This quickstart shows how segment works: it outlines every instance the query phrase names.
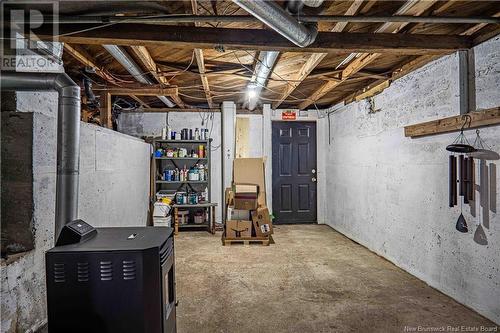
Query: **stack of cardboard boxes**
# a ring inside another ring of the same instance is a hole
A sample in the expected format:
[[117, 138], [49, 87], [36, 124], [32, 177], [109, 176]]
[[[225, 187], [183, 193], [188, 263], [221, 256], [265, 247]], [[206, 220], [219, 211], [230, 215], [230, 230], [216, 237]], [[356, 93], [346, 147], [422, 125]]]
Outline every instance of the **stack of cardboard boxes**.
[[226, 189], [225, 193], [226, 203], [226, 213], [225, 230], [223, 236], [223, 244], [225, 245], [227, 241], [246, 240], [257, 240], [267, 241], [269, 245], [269, 238], [273, 231], [271, 218], [266, 203], [264, 158], [240, 158], [234, 160], [233, 167], [233, 178], [232, 187]]

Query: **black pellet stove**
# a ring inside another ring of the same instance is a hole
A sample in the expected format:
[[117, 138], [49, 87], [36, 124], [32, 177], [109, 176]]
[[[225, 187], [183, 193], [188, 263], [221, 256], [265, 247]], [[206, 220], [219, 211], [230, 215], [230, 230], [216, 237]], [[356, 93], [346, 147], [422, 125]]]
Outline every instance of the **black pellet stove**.
[[176, 306], [173, 229], [164, 227], [134, 227], [94, 228], [79, 219], [64, 226], [58, 239], [56, 246], [46, 253], [46, 274], [48, 309], [48, 328], [50, 333], [68, 332], [123, 333], [176, 333]]

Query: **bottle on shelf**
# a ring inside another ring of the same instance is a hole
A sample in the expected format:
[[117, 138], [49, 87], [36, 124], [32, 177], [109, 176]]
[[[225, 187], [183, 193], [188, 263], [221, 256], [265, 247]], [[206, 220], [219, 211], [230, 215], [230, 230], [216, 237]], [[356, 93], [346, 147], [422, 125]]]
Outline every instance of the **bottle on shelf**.
[[195, 133], [194, 137], [195, 135], [195, 140], [200, 140], [200, 136], [199, 129], [197, 128], [195, 128]]

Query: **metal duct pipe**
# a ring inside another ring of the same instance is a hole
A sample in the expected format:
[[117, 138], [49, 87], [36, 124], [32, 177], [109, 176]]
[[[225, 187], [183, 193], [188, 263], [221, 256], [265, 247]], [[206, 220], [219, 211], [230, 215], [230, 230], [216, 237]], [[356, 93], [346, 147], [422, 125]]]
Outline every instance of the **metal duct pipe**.
[[[121, 46], [113, 45], [102, 45], [123, 67], [139, 82], [146, 84], [152, 85], [155, 83], [147, 77], [148, 76], [143, 75], [142, 71], [129, 54]], [[157, 96], [163, 103], [169, 107], [173, 107], [176, 105], [165, 96]]]
[[274, 1], [264, 0], [233, 0], [233, 2], [257, 18], [265, 24], [298, 46], [305, 47], [314, 42], [317, 34], [317, 27], [313, 25], [309, 27], [304, 26], [289, 14]]
[[[279, 51], [264, 51], [259, 54], [258, 62], [256, 67], [255, 76], [256, 76], [255, 81], [249, 84], [249, 89], [253, 89], [255, 93], [254, 97], [249, 99], [249, 103], [248, 106], [249, 110], [254, 110], [257, 104], [260, 94], [268, 79], [279, 55]], [[250, 87], [250, 85], [254, 85], [254, 87]]]
[[309, 7], [313, 7], [316, 8], [321, 6], [324, 1], [325, 0], [301, 0], [304, 5]]
[[78, 202], [80, 142], [80, 88], [66, 73], [31, 73], [9, 72], [2, 72], [0, 79], [1, 90], [32, 91], [50, 90], [59, 92], [57, 127], [57, 165], [56, 198], [55, 240], [56, 242], [61, 230], [65, 224], [78, 218]]
[[294, 14], [296, 14], [300, 12], [304, 5], [308, 7], [312, 7], [316, 8], [320, 6], [321, 6], [324, 1], [325, 0], [288, 0], [286, 6], [288, 11], [289, 11]]

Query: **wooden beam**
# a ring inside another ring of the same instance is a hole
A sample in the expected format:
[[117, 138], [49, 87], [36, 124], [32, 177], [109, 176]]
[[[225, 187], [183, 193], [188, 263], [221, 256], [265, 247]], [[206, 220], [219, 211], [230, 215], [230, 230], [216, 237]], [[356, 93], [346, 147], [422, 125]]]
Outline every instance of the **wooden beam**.
[[195, 48], [194, 51], [196, 60], [200, 74], [200, 77], [205, 94], [207, 101], [208, 104], [210, 108], [213, 108], [213, 101], [212, 96], [209, 85], [207, 76], [205, 73], [205, 68], [203, 50]]
[[[320, 98], [322, 97], [346, 80], [348, 76], [352, 75], [363, 68], [381, 55], [380, 53], [373, 53], [365, 57], [361, 56], [351, 61], [351, 64], [358, 62], [353, 66], [348, 65], [342, 73], [342, 77], [343, 81], [339, 82], [328, 82], [322, 85], [319, 90], [314, 93], [305, 101], [299, 105], [300, 109], [305, 108], [314, 103]], [[416, 0], [407, 0], [403, 6], [399, 8], [395, 15], [413, 15], [417, 16], [420, 15], [433, 5], [437, 0], [422, 1]], [[403, 27], [407, 25], [407, 22], [399, 22], [395, 23], [385, 23], [376, 30], [374, 36], [377, 36], [382, 34], [395, 36]], [[360, 63], [360, 59], [365, 59], [365, 61]]]
[[[418, 137], [437, 134], [453, 132], [459, 131], [464, 123], [466, 115], [459, 115], [417, 124], [404, 127], [405, 137]], [[467, 116], [471, 116], [471, 122], [469, 127], [465, 128], [465, 130], [500, 124], [500, 107], [493, 108], [467, 113]]]
[[393, 70], [393, 71], [389, 78], [381, 79], [371, 83], [367, 86], [347, 96], [345, 96], [333, 102], [334, 105], [344, 100], [346, 104], [366, 98], [371, 97], [381, 92], [385, 89], [390, 86], [393, 81], [402, 77], [432, 61], [440, 57], [438, 56], [431, 55], [427, 56], [421, 56], [407, 62]]
[[95, 69], [96, 74], [106, 81], [110, 81], [109, 77], [105, 73], [100, 66], [97, 65], [95, 60], [79, 45], [71, 45], [67, 43], [64, 43], [64, 50], [83, 65], [87, 67], [90, 67]]
[[[484, 23], [481, 23], [473, 26], [468, 29], [460, 34], [461, 35], [469, 36], [474, 34], [483, 28], [488, 24]], [[500, 17], [500, 12], [498, 12], [494, 14], [493, 17]]]
[[[227, 49], [236, 49], [273, 50], [287, 52], [339, 53], [354, 52], [403, 54], [441, 54], [468, 48], [473, 44], [468, 36], [443, 35], [403, 34], [330, 32], [319, 32], [314, 43], [304, 48], [300, 48], [273, 31], [261, 29], [239, 29], [194, 27], [160, 26], [141, 24], [113, 25], [82, 32], [76, 32], [96, 26], [84, 24], [77, 25], [61, 25], [59, 41], [78, 44], [92, 44], [96, 45], [109, 44], [123, 45], [180, 46], [192, 48], [210, 49], [222, 45]], [[49, 39], [53, 37], [44, 33], [43, 26], [37, 36], [43, 39]]]
[[204, 108], [155, 108], [148, 107], [144, 108], [139, 108], [134, 110], [126, 111], [120, 111], [123, 113], [158, 113], [179, 112], [220, 112], [220, 108], [208, 108], [210, 109]]
[[380, 56], [377, 52], [376, 54], [364, 54], [357, 58], [348, 65], [341, 73], [341, 79], [338, 81], [330, 81], [326, 82], [317, 90], [306, 100], [299, 104], [298, 109], [304, 109], [314, 103], [322, 97], [327, 93], [342, 83], [346, 80], [353, 74], [360, 70]]
[[[205, 94], [208, 106], [213, 109], [213, 100], [209, 85], [208, 78], [206, 74], [206, 70], [205, 66], [203, 50], [199, 48], [195, 48], [194, 51], [196, 61], [200, 77]], [[197, 0], [191, 0], [190, 2], [191, 6], [191, 10], [194, 15], [198, 15], [198, 9]], [[195, 26], [198, 27], [199, 23], [195, 21]]]
[[[318, 53], [311, 55], [294, 77], [292, 82], [288, 83], [282, 94], [278, 100], [271, 105], [274, 109], [278, 108], [285, 99], [300, 85], [319, 64], [326, 56], [329, 53]], [[354, 15], [357, 13], [364, 1], [365, 0], [355, 0], [348, 9], [344, 15]], [[347, 26], [348, 22], [337, 22], [330, 32], [342, 32], [345, 27]]]
[[[167, 79], [163, 76], [158, 73], [158, 68], [156, 63], [145, 46], [134, 45], [130, 47], [133, 53], [141, 63], [154, 77], [157, 82], [165, 86], [170, 86]], [[171, 97], [174, 101], [179, 107], [185, 107], [185, 105], [181, 98], [177, 95]]]
[[112, 95], [125, 95], [132, 96], [130, 95], [141, 96], [173, 96], [178, 94], [178, 88], [171, 86], [167, 88], [158, 88], [153, 86], [153, 87], [134, 88], [108, 87], [103, 88], [97, 87], [92, 90], [106, 92]]
[[135, 95], [130, 95], [131, 98], [138, 102], [141, 106], [141, 107], [145, 107], [145, 108], [149, 107], [148, 104], [147, 104], [138, 97]]
[[101, 126], [108, 128], [112, 128], [112, 111], [111, 94], [103, 90], [100, 94], [100, 118]]

